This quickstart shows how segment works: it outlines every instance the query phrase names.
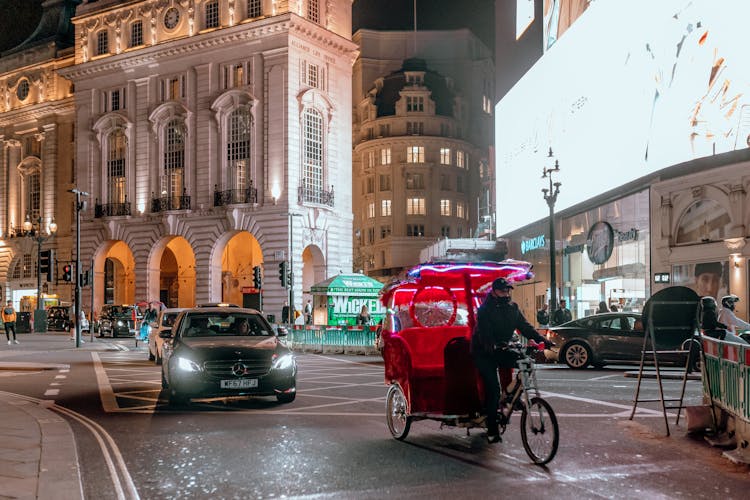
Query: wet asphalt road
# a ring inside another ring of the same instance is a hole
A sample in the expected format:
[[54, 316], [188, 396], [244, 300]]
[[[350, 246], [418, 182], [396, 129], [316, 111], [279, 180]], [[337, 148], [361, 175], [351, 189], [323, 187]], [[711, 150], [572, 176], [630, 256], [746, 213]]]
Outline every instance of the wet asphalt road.
[[[71, 352], [35, 353], [35, 360], [70, 363], [70, 373], [54, 400], [85, 418], [69, 420], [75, 432], [87, 498], [117, 498], [117, 484], [124, 484], [120, 460], [141, 498], [263, 498], [286, 497], [311, 498], [478, 498], [508, 494], [528, 498], [551, 495], [558, 498], [744, 498], [750, 479], [749, 468], [732, 464], [698, 438], [686, 435], [684, 421], [678, 427], [670, 417], [671, 437], [665, 437], [663, 417], [654, 403], [642, 403], [636, 419], [629, 421], [636, 379], [623, 377], [624, 367], [577, 372], [544, 364], [538, 372], [540, 388], [557, 413], [561, 429], [560, 449], [554, 461], [545, 468], [532, 465], [522, 448], [517, 421], [509, 427], [502, 444], [487, 445], [482, 431], [444, 428], [432, 421], [415, 422], [405, 443], [391, 438], [385, 425], [383, 367], [373, 358], [299, 354], [298, 398], [292, 404], [280, 405], [273, 399], [196, 402], [185, 410], [172, 410], [160, 403], [159, 368], [147, 361], [145, 351]], [[55, 372], [32, 372], [19, 377], [0, 377], [0, 389], [42, 398]], [[687, 403], [700, 403], [700, 382], [688, 382]], [[678, 397], [681, 381], [665, 381], [666, 396]], [[645, 380], [643, 397], [656, 397], [656, 382]], [[114, 446], [100, 443], [111, 437]], [[113, 482], [111, 468], [119, 472]]]

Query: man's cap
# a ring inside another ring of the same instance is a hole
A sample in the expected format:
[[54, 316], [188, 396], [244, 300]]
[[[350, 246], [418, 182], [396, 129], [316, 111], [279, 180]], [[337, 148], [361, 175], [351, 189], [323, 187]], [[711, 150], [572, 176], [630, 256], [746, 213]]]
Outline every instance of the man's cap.
[[514, 288], [509, 281], [504, 278], [498, 278], [493, 281], [492, 288], [494, 290], [505, 290], [512, 289]]
[[706, 263], [699, 263], [695, 265], [694, 273], [695, 277], [705, 273], [712, 273], [721, 276], [723, 272], [723, 265], [719, 262], [708, 262]]

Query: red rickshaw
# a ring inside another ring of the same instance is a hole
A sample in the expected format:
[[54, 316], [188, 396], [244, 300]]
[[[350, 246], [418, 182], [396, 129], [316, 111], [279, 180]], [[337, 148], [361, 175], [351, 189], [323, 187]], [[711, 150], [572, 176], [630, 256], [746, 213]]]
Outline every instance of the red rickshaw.
[[[514, 282], [530, 279], [533, 275], [530, 263], [514, 260], [498, 262], [462, 263], [455, 262], [422, 264], [410, 270], [405, 280], [387, 286], [381, 294], [381, 300], [387, 311], [379, 341], [385, 364], [385, 382], [389, 387], [386, 400], [386, 417], [389, 430], [396, 439], [405, 440], [413, 421], [428, 419], [440, 421], [444, 425], [471, 428], [484, 426], [482, 381], [474, 365], [470, 352], [470, 338], [476, 322], [476, 311], [495, 279], [501, 277]], [[558, 424], [552, 408], [540, 396], [536, 386], [534, 355], [539, 346], [514, 343], [510, 347], [518, 359], [515, 386], [505, 397], [498, 412], [501, 434], [505, 431], [514, 410], [521, 410], [521, 431], [524, 447], [534, 463], [545, 464], [553, 458], [559, 445]]]

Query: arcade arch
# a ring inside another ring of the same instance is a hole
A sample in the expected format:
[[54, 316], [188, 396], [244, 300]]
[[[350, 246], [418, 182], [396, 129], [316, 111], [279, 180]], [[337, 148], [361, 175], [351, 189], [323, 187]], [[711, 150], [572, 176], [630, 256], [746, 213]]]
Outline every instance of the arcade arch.
[[96, 294], [93, 301], [94, 310], [98, 312], [103, 304], [131, 304], [135, 302], [135, 258], [130, 248], [124, 241], [114, 240], [102, 244], [94, 259], [94, 289]]
[[147, 294], [143, 299], [148, 301], [159, 300], [168, 307], [194, 307], [196, 302], [196, 287], [195, 254], [189, 242], [183, 236], [169, 236], [162, 239], [155, 245], [149, 256]]

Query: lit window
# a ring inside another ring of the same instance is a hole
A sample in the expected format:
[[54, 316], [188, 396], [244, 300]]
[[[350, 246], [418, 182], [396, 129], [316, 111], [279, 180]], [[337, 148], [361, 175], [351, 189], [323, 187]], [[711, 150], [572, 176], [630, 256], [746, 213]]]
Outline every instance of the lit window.
[[407, 198], [407, 215], [425, 215], [425, 198]]
[[424, 147], [420, 146], [408, 146], [407, 149], [407, 163], [424, 163]]
[[447, 199], [441, 199], [440, 202], [440, 210], [441, 216], [450, 216], [452, 215], [451, 204], [451, 200]]
[[383, 165], [387, 165], [391, 164], [391, 149], [389, 148], [385, 148], [381, 149], [381, 164]]
[[387, 217], [392, 215], [391, 206], [391, 200], [389, 199], [383, 199], [385, 200], [381, 200], [381, 216], [383, 217]]
[[376, 203], [372, 202], [368, 204], [368, 211], [367, 209], [368, 218], [375, 218], [375, 204]]
[[466, 167], [465, 166], [465, 155], [463, 151], [457, 151], [456, 156], [456, 166], [462, 168]]
[[368, 167], [372, 168], [373, 167], [375, 166], [375, 151], [373, 150], [368, 152]]
[[441, 148], [440, 151], [440, 163], [446, 165], [450, 165], [451, 163], [451, 152], [450, 148]]
[[466, 218], [466, 215], [464, 202], [457, 202], [456, 205], [456, 217], [459, 218]]

